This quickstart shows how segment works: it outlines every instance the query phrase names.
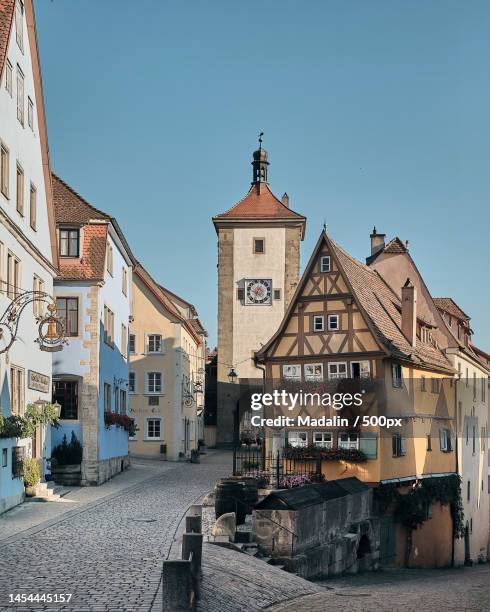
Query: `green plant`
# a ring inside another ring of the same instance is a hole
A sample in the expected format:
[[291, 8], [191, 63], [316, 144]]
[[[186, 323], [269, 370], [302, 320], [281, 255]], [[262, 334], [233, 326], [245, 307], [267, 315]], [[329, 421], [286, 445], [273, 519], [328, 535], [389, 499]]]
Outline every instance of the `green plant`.
[[33, 486], [40, 482], [41, 475], [40, 470], [39, 464], [37, 460], [32, 458], [24, 458], [22, 464], [22, 473], [25, 486]]
[[464, 538], [464, 514], [461, 493], [461, 478], [455, 474], [446, 476], [422, 479], [414, 484], [411, 490], [404, 494], [400, 493], [399, 489], [393, 484], [383, 484], [376, 488], [374, 493], [380, 512], [383, 513], [391, 507], [394, 515], [407, 530], [407, 543], [405, 561], [407, 566], [410, 555], [412, 544], [412, 532], [428, 520], [428, 509], [431, 504], [437, 501], [442, 505], [449, 505], [453, 522], [453, 534], [455, 538]]
[[81, 444], [73, 431], [72, 431], [70, 443], [67, 443], [66, 433], [63, 437], [61, 444], [57, 445], [52, 451], [52, 457], [57, 465], [64, 465], [77, 464], [81, 463], [83, 454], [83, 449]]
[[59, 424], [56, 410], [52, 404], [46, 403], [41, 406], [30, 404], [26, 407], [25, 415], [12, 415], [8, 417], [4, 417], [0, 414], [0, 438], [23, 438], [32, 437], [35, 433], [37, 426], [41, 424], [49, 424], [57, 428]]
[[245, 470], [252, 470], [257, 469], [261, 466], [260, 465], [258, 461], [245, 460], [242, 465], [242, 468]]
[[320, 459], [324, 461], [343, 461], [351, 463], [361, 463], [367, 461], [367, 457], [364, 452], [357, 449], [346, 449], [342, 448], [328, 449], [314, 446], [300, 447], [295, 447], [287, 446], [284, 452], [284, 456], [289, 459], [304, 460], [315, 460]]

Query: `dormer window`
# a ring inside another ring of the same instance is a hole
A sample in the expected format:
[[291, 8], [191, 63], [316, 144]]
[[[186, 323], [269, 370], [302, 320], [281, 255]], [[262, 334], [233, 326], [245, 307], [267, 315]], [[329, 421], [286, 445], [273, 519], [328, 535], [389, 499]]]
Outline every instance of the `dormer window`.
[[59, 235], [60, 247], [60, 257], [79, 257], [79, 250], [80, 234], [79, 229], [60, 229]]
[[322, 273], [326, 273], [331, 271], [331, 260], [330, 256], [322, 256], [320, 260], [320, 272]]

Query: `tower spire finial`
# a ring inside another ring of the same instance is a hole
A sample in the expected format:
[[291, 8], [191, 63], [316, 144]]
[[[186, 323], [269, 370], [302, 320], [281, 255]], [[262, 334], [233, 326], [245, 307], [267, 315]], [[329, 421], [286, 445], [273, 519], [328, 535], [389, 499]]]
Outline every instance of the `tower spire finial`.
[[258, 137], [259, 147], [253, 154], [253, 159], [252, 163], [253, 169], [253, 184], [268, 183], [268, 164], [269, 166], [267, 151], [262, 148], [263, 136], [265, 132], [261, 131]]

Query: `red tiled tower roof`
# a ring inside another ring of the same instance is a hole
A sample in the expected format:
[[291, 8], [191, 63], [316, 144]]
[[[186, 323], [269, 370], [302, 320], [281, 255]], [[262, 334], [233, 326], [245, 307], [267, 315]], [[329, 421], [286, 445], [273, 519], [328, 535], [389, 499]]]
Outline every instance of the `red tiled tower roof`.
[[292, 210], [280, 201], [272, 192], [268, 184], [264, 183], [254, 183], [244, 198], [243, 198], [232, 207], [223, 213], [216, 215], [212, 220], [227, 219], [247, 220], [252, 219], [295, 219], [302, 220], [306, 218]]

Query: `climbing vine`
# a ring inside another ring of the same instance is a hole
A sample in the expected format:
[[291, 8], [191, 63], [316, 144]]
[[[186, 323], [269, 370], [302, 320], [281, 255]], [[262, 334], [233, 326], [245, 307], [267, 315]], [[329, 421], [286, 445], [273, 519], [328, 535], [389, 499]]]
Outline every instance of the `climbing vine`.
[[453, 533], [456, 538], [464, 538], [464, 516], [461, 492], [461, 479], [457, 474], [452, 475], [422, 479], [415, 482], [410, 491], [404, 494], [400, 493], [398, 487], [392, 483], [380, 485], [375, 491], [375, 496], [377, 500], [379, 509], [383, 513], [393, 505], [394, 515], [409, 531], [416, 529], [429, 518], [428, 513], [429, 505], [437, 501], [442, 505], [450, 505], [451, 514], [453, 522]]

